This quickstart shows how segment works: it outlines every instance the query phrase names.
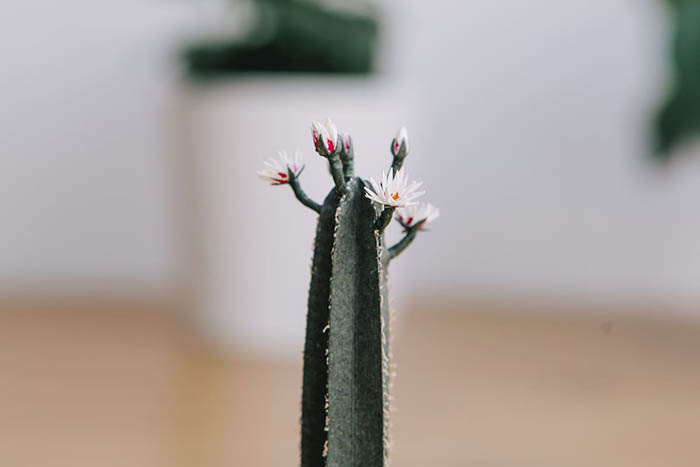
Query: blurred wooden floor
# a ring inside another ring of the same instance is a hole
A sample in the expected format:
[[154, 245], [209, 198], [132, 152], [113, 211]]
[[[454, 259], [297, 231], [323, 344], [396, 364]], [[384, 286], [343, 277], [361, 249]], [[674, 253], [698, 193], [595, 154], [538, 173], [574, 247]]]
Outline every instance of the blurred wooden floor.
[[[468, 313], [417, 311], [402, 316], [394, 348], [399, 373], [395, 383], [395, 397], [393, 465], [400, 467], [579, 467], [694, 467], [700, 465], [700, 325], [694, 322], [560, 314], [540, 315], [471, 306]], [[0, 315], [0, 465], [15, 467], [297, 466], [300, 383], [300, 363], [257, 362], [219, 355], [192, 342], [183, 326], [167, 310], [146, 306], [103, 305], [91, 307], [5, 307]]]

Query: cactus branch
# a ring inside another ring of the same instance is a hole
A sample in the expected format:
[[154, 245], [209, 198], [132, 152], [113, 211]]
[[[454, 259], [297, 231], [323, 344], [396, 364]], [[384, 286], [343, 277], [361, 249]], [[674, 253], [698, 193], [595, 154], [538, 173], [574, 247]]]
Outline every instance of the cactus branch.
[[288, 169], [289, 183], [297, 199], [304, 205], [316, 212], [320, 213], [321, 209], [321, 205], [317, 203], [308, 197], [301, 187], [297, 176], [301, 174], [301, 170], [298, 175], [294, 175], [291, 169]]
[[342, 164], [338, 153], [334, 153], [330, 155], [329, 154], [328, 158], [330, 166], [330, 170], [336, 186], [338, 193], [342, 195], [346, 193], [347, 190], [345, 182], [345, 178], [343, 172]]
[[393, 206], [386, 206], [381, 213], [378, 219], [377, 218], [376, 228], [379, 234], [381, 235], [389, 224], [390, 223], [396, 208]]
[[416, 225], [415, 227], [410, 227], [406, 229], [404, 237], [395, 244], [388, 249], [388, 259], [391, 261], [401, 253], [412, 243], [416, 236], [419, 229]]
[[336, 217], [340, 196], [333, 188], [325, 200], [318, 218], [311, 273], [311, 281], [308, 298], [308, 308], [304, 357], [302, 404], [302, 418], [301, 467], [325, 467], [325, 447], [328, 441], [328, 352], [331, 275], [333, 265], [331, 257], [335, 239]]
[[384, 441], [388, 435], [388, 420], [384, 411], [389, 403], [389, 395], [383, 391], [388, 385], [388, 364], [385, 360], [383, 342], [388, 340], [388, 329], [383, 326], [382, 292], [386, 287], [386, 276], [381, 273], [379, 243], [375, 235], [376, 214], [372, 203], [364, 195], [364, 183], [355, 177], [347, 185], [347, 194], [341, 198], [336, 211], [335, 236], [331, 255], [332, 273], [330, 281], [329, 314], [330, 333], [328, 343], [328, 455], [325, 464], [314, 464], [309, 467], [385, 467], [386, 447]]
[[354, 175], [354, 149], [352, 143], [351, 138], [348, 134], [341, 142], [342, 146], [340, 157], [342, 162], [342, 166], [345, 179], [347, 180], [351, 179]]

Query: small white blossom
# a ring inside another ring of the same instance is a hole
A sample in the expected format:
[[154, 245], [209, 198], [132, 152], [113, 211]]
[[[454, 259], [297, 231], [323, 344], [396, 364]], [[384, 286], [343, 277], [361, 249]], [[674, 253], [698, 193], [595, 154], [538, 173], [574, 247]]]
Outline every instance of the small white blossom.
[[319, 151], [319, 144], [322, 143], [329, 153], [334, 153], [338, 145], [339, 137], [338, 132], [336, 127], [328, 117], [324, 123], [317, 121], [312, 122], [312, 135], [315, 148]]
[[301, 153], [297, 150], [291, 160], [285, 151], [278, 152], [279, 159], [270, 159], [264, 162], [265, 168], [257, 172], [257, 175], [262, 179], [274, 184], [284, 184], [289, 183], [289, 177], [288, 172], [290, 169], [294, 176], [299, 175], [303, 169]]
[[408, 184], [407, 178], [403, 168], [394, 174], [392, 169], [388, 173], [383, 171], [382, 179], [379, 183], [370, 177], [370, 183], [371, 187], [365, 185], [366, 197], [373, 201], [384, 205], [398, 207], [403, 207], [418, 204], [414, 200], [425, 193], [424, 191], [416, 191], [423, 183], [414, 181]]
[[439, 209], [429, 203], [419, 203], [419, 204], [397, 209], [397, 213], [398, 221], [405, 227], [413, 227], [417, 225], [422, 229], [439, 217]]
[[401, 148], [402, 142], [404, 145], [405, 151], [404, 155], [408, 153], [409, 147], [407, 131], [406, 127], [401, 127], [398, 131], [392, 142], [391, 152], [394, 156], [398, 156]]

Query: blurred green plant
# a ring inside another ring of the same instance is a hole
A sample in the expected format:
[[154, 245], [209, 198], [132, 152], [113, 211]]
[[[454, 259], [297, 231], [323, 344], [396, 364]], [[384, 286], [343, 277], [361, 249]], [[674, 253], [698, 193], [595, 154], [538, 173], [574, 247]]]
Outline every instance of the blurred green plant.
[[673, 150], [683, 141], [700, 133], [700, 0], [668, 0], [674, 9], [674, 32], [672, 54], [674, 69], [674, 80], [672, 90], [657, 115], [655, 123], [656, 137], [656, 156], [662, 160], [669, 160]]
[[184, 58], [191, 76], [197, 78], [206, 78], [245, 72], [305, 72], [328, 73], [367, 73], [372, 71], [378, 32], [378, 24], [374, 16], [357, 14], [326, 9], [312, 0], [255, 0], [258, 21], [253, 30], [245, 39], [237, 41], [208, 41], [192, 45], [185, 52]]

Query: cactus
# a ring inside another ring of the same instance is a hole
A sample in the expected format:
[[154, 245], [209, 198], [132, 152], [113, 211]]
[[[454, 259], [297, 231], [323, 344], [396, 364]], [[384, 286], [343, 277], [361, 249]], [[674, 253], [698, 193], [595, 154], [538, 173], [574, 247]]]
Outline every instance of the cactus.
[[[387, 464], [389, 451], [390, 325], [387, 274], [389, 263], [407, 247], [424, 227], [439, 214], [432, 206], [412, 202], [423, 193], [417, 191], [418, 183], [407, 184], [402, 168], [403, 161], [408, 151], [408, 139], [403, 128], [392, 142], [393, 163], [390, 172], [379, 182], [354, 177], [354, 155], [350, 135], [340, 135], [329, 120], [326, 124], [314, 123], [312, 131], [316, 151], [327, 159], [335, 185], [322, 204], [315, 203], [302, 190], [298, 180], [303, 168], [298, 152], [292, 160], [281, 152], [281, 162], [271, 161], [258, 175], [276, 185], [289, 184], [298, 200], [319, 214], [314, 248], [308, 304], [302, 396], [301, 467], [379, 467]], [[385, 248], [384, 232], [398, 207], [398, 221], [404, 229], [404, 237], [394, 246]]]

